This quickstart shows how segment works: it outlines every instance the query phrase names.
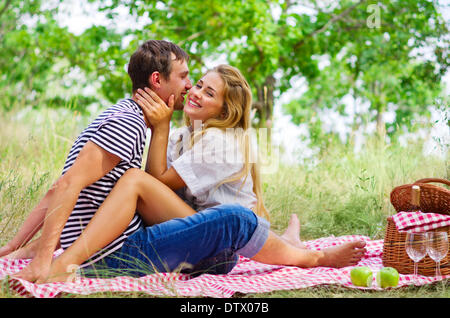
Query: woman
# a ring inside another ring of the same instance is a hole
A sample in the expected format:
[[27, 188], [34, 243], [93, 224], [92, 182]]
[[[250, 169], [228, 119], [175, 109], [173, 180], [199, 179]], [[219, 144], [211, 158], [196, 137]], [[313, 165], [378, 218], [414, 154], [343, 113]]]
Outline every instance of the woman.
[[[172, 224], [196, 219], [201, 225], [204, 216], [214, 209], [225, 213], [235, 208], [226, 204], [238, 203], [260, 215], [267, 215], [261, 195], [261, 188], [257, 165], [252, 160], [249, 136], [245, 134], [250, 125], [251, 90], [247, 82], [237, 69], [230, 66], [222, 65], [207, 72], [189, 92], [184, 108], [186, 126], [176, 131], [168, 143], [169, 123], [173, 110], [173, 100], [167, 107], [151, 90], [135, 96], [152, 126], [152, 136], [145, 172], [137, 169], [131, 169], [121, 178], [82, 234], [52, 265], [51, 276], [65, 272], [68, 265], [91, 265], [88, 260], [121, 233], [126, 227], [137, 210], [148, 225], [157, 224], [150, 232], [132, 234], [129, 244], [138, 244], [151, 234], [150, 242], [155, 242], [155, 231], [171, 229], [183, 227], [166, 227]], [[120, 253], [104, 257], [107, 267], [120, 269], [126, 266], [125, 261], [140, 263], [132, 269], [134, 275], [144, 275], [148, 273], [136, 273], [138, 265], [156, 271], [175, 270], [184, 260], [195, 265], [193, 271], [205, 270], [217, 263], [225, 263], [214, 273], [227, 273], [235, 265], [238, 254], [266, 263], [292, 265], [304, 267], [317, 266], [331, 266], [338, 267], [356, 264], [365, 252], [363, 242], [355, 242], [322, 251], [314, 251], [303, 249], [295, 243], [299, 243], [295, 224], [287, 232], [285, 237], [295, 242], [290, 244], [268, 231], [268, 222], [259, 217], [252, 230], [242, 241], [258, 241], [257, 245], [248, 250], [248, 244], [232, 242], [222, 245], [227, 239], [229, 232], [211, 233], [204, 227], [199, 238], [192, 239], [190, 243], [217, 241], [217, 246], [202, 254], [203, 246], [183, 247], [185, 254], [168, 256], [170, 250], [175, 254], [179, 251], [172, 245], [153, 249], [146, 246], [143, 254], [126, 255], [124, 247]], [[54, 281], [66, 280], [68, 273], [48, 279]], [[237, 226], [231, 231], [244, 232], [243, 227]], [[189, 240], [196, 232], [191, 230], [185, 240]], [[259, 238], [254, 239], [257, 232], [266, 233]]]

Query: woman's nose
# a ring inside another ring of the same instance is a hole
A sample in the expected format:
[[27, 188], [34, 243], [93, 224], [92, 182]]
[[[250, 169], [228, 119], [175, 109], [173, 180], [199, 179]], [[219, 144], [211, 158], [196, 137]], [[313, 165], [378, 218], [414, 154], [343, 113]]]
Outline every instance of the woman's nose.
[[187, 82], [185, 86], [185, 89], [188, 90], [190, 90], [192, 88], [192, 84], [190, 80], [189, 79], [188, 77]]
[[197, 100], [201, 98], [201, 95], [200, 90], [195, 87], [196, 88], [191, 89], [190, 92], [195, 99], [197, 99]]

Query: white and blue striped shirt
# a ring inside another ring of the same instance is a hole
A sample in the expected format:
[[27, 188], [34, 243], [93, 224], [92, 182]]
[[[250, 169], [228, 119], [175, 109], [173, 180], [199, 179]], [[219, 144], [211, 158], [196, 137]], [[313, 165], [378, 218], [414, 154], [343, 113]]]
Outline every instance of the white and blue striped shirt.
[[[142, 110], [132, 99], [125, 99], [110, 107], [98, 116], [77, 138], [70, 151], [63, 169], [62, 175], [72, 166], [76, 158], [86, 142], [90, 140], [105, 150], [121, 158], [121, 162], [100, 179], [82, 190], [74, 208], [61, 234], [60, 241], [62, 249], [67, 249], [80, 235], [121, 176], [130, 168], [141, 168], [147, 128]], [[126, 238], [135, 232], [143, 224], [140, 216], [136, 213], [126, 230], [116, 239], [85, 262], [83, 266], [89, 265], [116, 251], [121, 248]]]

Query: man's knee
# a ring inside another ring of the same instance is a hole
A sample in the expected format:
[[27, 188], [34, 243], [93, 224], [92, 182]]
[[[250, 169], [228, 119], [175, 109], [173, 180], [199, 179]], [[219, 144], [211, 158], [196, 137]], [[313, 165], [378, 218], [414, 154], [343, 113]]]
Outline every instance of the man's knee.
[[258, 224], [258, 219], [253, 211], [238, 204], [223, 204], [209, 209], [213, 216], [217, 222], [221, 222], [229, 228], [234, 235], [240, 236], [244, 233], [252, 233]]
[[256, 218], [256, 217], [253, 211], [239, 204], [223, 204], [221, 205], [215, 206], [213, 209], [217, 211], [221, 214], [227, 215], [231, 215], [239, 217], [250, 218]]
[[250, 258], [254, 256], [263, 246], [267, 240], [270, 230], [270, 223], [266, 220], [257, 216], [252, 210], [236, 204], [231, 204], [229, 205], [222, 205], [217, 207], [217, 209], [225, 214], [228, 214], [231, 219], [227, 219], [229, 223], [230, 229], [233, 239], [235, 250], [237, 254]]

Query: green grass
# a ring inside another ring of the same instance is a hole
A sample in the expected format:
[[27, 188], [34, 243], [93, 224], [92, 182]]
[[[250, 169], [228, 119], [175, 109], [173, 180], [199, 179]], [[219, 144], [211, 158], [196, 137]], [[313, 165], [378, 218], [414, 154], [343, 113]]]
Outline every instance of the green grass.
[[[393, 187], [431, 176], [449, 179], [450, 170], [448, 160], [423, 154], [423, 141], [413, 142], [407, 147], [402, 147], [397, 144], [384, 144], [373, 137], [360, 152], [354, 153], [351, 146], [334, 144], [320, 157], [316, 165], [280, 166], [276, 173], [263, 175], [266, 206], [271, 212], [272, 229], [280, 233], [286, 227], [291, 213], [296, 213], [301, 221], [301, 235], [304, 240], [333, 235], [337, 236], [353, 234], [367, 235], [373, 239], [383, 238], [387, 217], [395, 212], [390, 204], [389, 195]], [[72, 111], [59, 111], [43, 109], [0, 113], [2, 124], [0, 130], [0, 245], [5, 244], [14, 234], [29, 212], [60, 174], [67, 154], [75, 138], [92, 119], [74, 115]], [[241, 297], [416, 297], [449, 297], [448, 283], [440, 283], [421, 287], [409, 287], [391, 291], [375, 292], [365, 292], [333, 286], [321, 286], [299, 290], [250, 295], [241, 295]], [[138, 293], [100, 293], [88, 297], [149, 297]], [[1, 289], [0, 297], [15, 297], [6, 290]]]
[[74, 115], [71, 111], [57, 113], [53, 110], [28, 110], [28, 111], [1, 113], [2, 123], [0, 130], [0, 245], [10, 239], [25, 217], [37, 203], [56, 179], [61, 173], [65, 159], [77, 135], [87, 123], [87, 119]]
[[395, 145], [383, 145], [375, 139], [369, 141], [363, 151], [355, 153], [347, 146], [335, 145], [322, 157], [317, 165], [311, 168], [300, 166], [292, 167], [282, 166], [276, 174], [265, 176], [265, 184], [266, 203], [272, 214], [272, 223], [275, 229], [281, 230], [286, 226], [290, 213], [297, 213], [302, 225], [302, 238], [311, 239], [323, 236], [334, 235], [360, 234], [369, 236], [374, 239], [383, 238], [386, 221], [386, 217], [395, 213], [389, 198], [391, 190], [396, 186], [412, 182], [421, 178], [432, 176], [449, 179], [449, 171], [448, 161], [422, 154], [422, 143], [414, 143], [405, 148]]

